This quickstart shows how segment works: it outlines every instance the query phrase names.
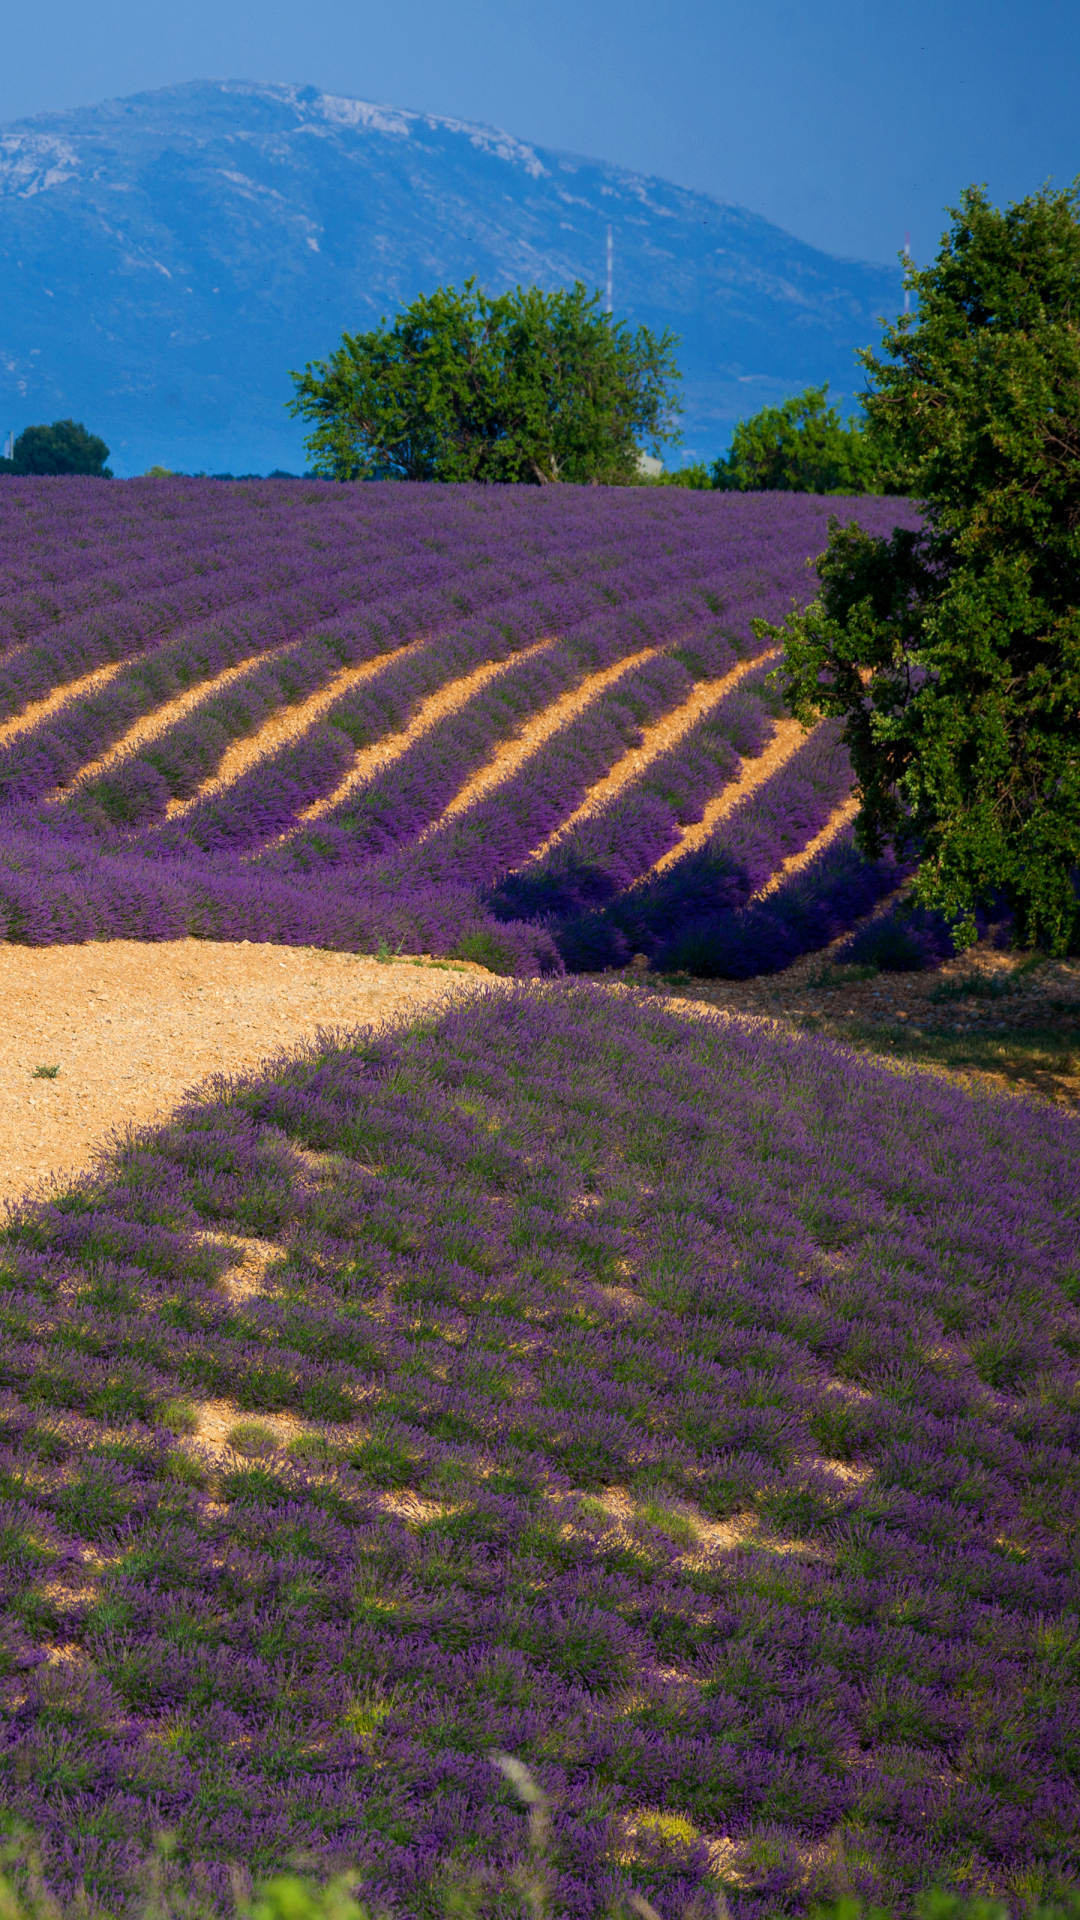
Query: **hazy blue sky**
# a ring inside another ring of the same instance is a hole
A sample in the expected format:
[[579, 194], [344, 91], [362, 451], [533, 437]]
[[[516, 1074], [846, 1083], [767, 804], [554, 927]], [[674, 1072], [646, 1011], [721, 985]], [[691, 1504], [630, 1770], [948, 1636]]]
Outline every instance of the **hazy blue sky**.
[[613, 160], [741, 203], [828, 251], [883, 261], [894, 256], [909, 228], [916, 259], [930, 257], [946, 221], [942, 210], [972, 180], [986, 180], [995, 200], [1019, 197], [1050, 176], [1062, 185], [1080, 173], [1080, 0], [693, 0], [289, 0], [0, 0], [0, 121], [191, 79], [240, 78], [311, 83], [327, 90], [500, 125], [529, 140]]

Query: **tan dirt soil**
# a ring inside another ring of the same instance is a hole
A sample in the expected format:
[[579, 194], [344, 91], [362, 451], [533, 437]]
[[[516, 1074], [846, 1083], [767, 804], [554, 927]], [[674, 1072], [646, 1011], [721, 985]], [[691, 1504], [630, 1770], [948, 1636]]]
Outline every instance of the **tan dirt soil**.
[[458, 709], [490, 682], [553, 644], [552, 637], [548, 636], [504, 660], [487, 662], [466, 675], [447, 683], [423, 701], [406, 727], [357, 752], [348, 773], [331, 793], [302, 811], [298, 817], [298, 824], [281, 838], [288, 839], [312, 821], [324, 816], [338, 806], [374, 773], [402, 756], [415, 741], [446, 715]]
[[[72, 780], [61, 784], [48, 798], [53, 800], [66, 795], [74, 788], [111, 770], [129, 755], [165, 734], [171, 726], [237, 680], [253, 672], [253, 660], [247, 659], [199, 682], [148, 712], [135, 721], [105, 753], [82, 766]], [[271, 664], [284, 652], [290, 641], [259, 656], [258, 665]]]
[[[36, 948], [0, 943], [0, 1202], [34, 1190], [49, 1177], [84, 1169], [116, 1128], [160, 1122], [177, 1106], [185, 1092], [212, 1074], [251, 1070], [281, 1049], [313, 1038], [319, 1028], [362, 1025], [420, 1013], [456, 994], [499, 983], [484, 968], [463, 962], [450, 967], [401, 960], [388, 966], [378, 960], [316, 949], [184, 940], [159, 943], [116, 941]], [[60, 1067], [55, 1079], [33, 1077], [35, 1067]]]
[[[234, 739], [225, 750], [215, 772], [206, 779], [191, 797], [168, 801], [165, 815], [171, 820], [183, 815], [209, 796], [228, 788], [254, 765], [314, 727], [340, 696], [357, 684], [373, 677], [422, 643], [417, 639], [351, 668], [342, 669], [327, 685], [304, 698], [277, 709], [249, 734]], [[273, 660], [283, 648], [259, 657], [258, 665]], [[224, 680], [224, 676], [204, 693], [214, 691]], [[242, 671], [251, 671], [252, 663], [247, 661]]]
[[745, 799], [785, 764], [810, 735], [796, 719], [781, 719], [762, 753], [755, 758], [744, 761], [738, 777], [726, 785], [721, 793], [708, 803], [700, 822], [690, 825], [676, 844], [655, 863], [653, 871], [659, 872], [684, 854], [704, 844], [718, 825]]
[[807, 865], [836, 838], [853, 819], [859, 810], [860, 801], [857, 795], [851, 795], [836, 808], [825, 825], [806, 845], [802, 850], [786, 858], [776, 871], [758, 892], [756, 898], [763, 898], [780, 886], [785, 879]]
[[29, 703], [20, 713], [0, 724], [0, 746], [4, 746], [29, 731], [41, 721], [54, 713], [68, 701], [107, 685], [127, 662], [122, 660], [92, 670], [80, 678], [59, 687], [42, 699]]
[[440, 816], [420, 837], [420, 844], [441, 828], [444, 823], [480, 800], [489, 792], [512, 778], [535, 751], [554, 734], [580, 715], [602, 692], [660, 652], [659, 647], [651, 647], [624, 658], [612, 666], [588, 675], [537, 715], [524, 723], [513, 737], [497, 746], [489, 760], [467, 779]]
[[776, 651], [744, 662], [720, 678], [699, 683], [685, 702], [651, 726], [642, 729], [641, 745], [631, 749], [614, 764], [607, 774], [589, 789], [580, 805], [528, 856], [530, 860], [541, 859], [581, 821], [596, 812], [634, 780], [658, 757], [674, 745], [737, 685], [751, 671], [775, 656]]

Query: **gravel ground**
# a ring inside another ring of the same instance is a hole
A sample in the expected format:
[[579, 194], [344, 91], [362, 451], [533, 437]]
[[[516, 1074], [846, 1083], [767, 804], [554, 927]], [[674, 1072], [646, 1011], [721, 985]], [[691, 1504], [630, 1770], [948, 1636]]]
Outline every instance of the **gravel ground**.
[[0, 943], [0, 1201], [10, 1200], [55, 1175], [85, 1167], [114, 1129], [127, 1125], [163, 1120], [189, 1089], [211, 1074], [249, 1069], [279, 1049], [313, 1037], [320, 1027], [378, 1022], [424, 1010], [451, 994], [492, 984], [494, 977], [477, 965], [401, 962], [388, 966], [374, 959], [312, 949], [190, 940], [152, 944], [128, 941], [34, 948]]

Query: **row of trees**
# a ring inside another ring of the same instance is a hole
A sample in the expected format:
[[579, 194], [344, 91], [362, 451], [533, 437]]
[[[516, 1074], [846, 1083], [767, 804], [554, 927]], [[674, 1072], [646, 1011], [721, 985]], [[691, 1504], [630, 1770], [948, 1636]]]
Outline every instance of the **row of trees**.
[[[675, 338], [613, 320], [582, 284], [548, 294], [533, 286], [491, 298], [471, 279], [460, 290], [447, 286], [415, 300], [394, 318], [365, 333], [346, 335], [331, 356], [291, 375], [296, 389], [289, 410], [314, 426], [307, 443], [316, 471], [336, 480], [392, 478], [415, 480], [627, 484], [646, 479], [642, 456], [679, 443]], [[903, 480], [889, 447], [862, 422], [844, 422], [822, 386], [739, 424], [728, 457], [662, 476], [666, 485], [850, 493], [902, 490]]]

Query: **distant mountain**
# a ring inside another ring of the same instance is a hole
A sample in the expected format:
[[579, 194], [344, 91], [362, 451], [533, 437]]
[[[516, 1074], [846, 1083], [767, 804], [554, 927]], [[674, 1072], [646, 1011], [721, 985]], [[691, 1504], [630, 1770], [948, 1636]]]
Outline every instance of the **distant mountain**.
[[851, 397], [860, 383], [852, 349], [878, 339], [877, 316], [899, 307], [900, 270], [826, 256], [741, 208], [622, 168], [528, 145], [497, 129], [384, 107], [296, 86], [209, 82], [188, 84], [0, 127], [0, 432], [71, 414], [107, 439], [121, 475], [156, 463], [187, 469], [302, 467], [302, 431], [282, 410], [291, 392], [288, 370], [329, 352], [344, 329], [365, 329], [417, 293], [473, 273], [493, 291], [521, 282], [603, 284], [607, 227], [613, 230], [615, 313], [681, 335], [687, 456], [712, 457], [726, 444], [735, 419], [784, 394], [828, 377], [836, 395]]

